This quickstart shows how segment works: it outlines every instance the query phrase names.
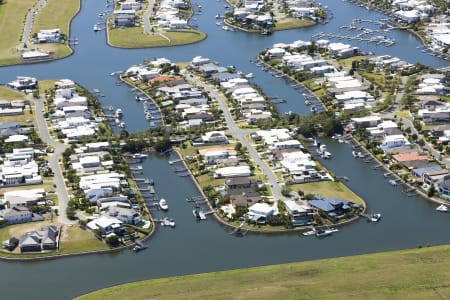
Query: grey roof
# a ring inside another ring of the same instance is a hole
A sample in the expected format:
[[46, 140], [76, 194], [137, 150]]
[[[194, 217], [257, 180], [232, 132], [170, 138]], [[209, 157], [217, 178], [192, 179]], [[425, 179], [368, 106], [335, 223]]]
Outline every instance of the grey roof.
[[225, 180], [225, 184], [229, 186], [232, 185], [247, 185], [251, 183], [251, 180], [247, 177], [232, 177]]
[[442, 168], [440, 165], [434, 164], [436, 165], [433, 165], [425, 167], [415, 169], [412, 171], [415, 176], [421, 177], [424, 173], [431, 172], [435, 171], [442, 170]]
[[19, 122], [0, 122], [0, 129], [19, 128], [20, 127]]

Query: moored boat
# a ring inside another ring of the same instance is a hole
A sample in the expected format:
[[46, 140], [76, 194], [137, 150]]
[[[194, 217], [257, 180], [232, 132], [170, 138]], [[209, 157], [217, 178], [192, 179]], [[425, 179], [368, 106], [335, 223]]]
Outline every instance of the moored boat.
[[166, 211], [169, 209], [168, 205], [165, 199], [163, 198], [161, 198], [159, 202], [159, 206], [161, 210]]
[[371, 215], [370, 220], [372, 222], [378, 222], [381, 218], [381, 214], [379, 213], [375, 213]]
[[442, 204], [440, 205], [436, 208], [436, 211], [445, 212], [449, 212], [450, 210], [446, 205]]

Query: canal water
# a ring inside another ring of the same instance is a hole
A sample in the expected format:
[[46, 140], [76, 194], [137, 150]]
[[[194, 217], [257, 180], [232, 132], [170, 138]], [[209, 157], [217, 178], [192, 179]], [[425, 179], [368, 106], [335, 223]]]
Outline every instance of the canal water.
[[[299, 237], [296, 233], [274, 236], [249, 234], [241, 239], [230, 235], [228, 230], [213, 220], [197, 223], [192, 215], [192, 205], [185, 201], [186, 196], [199, 195], [194, 185], [187, 177], [179, 177], [172, 171], [166, 157], [152, 157], [143, 162], [146, 177], [154, 178], [159, 196], [167, 199], [170, 209], [167, 214], [178, 222], [176, 228], [160, 228], [148, 243], [149, 249], [137, 254], [127, 251], [112, 254], [83, 256], [36, 262], [0, 262], [1, 275], [0, 286], [3, 295], [19, 299], [35, 297], [50, 299], [66, 299], [93, 290], [121, 283], [143, 279], [247, 267], [409, 248], [428, 244], [435, 245], [449, 243], [450, 237], [443, 229], [448, 227], [450, 216], [434, 211], [435, 206], [417, 197], [406, 197], [399, 188], [391, 187], [380, 171], [371, 170], [370, 165], [352, 157], [350, 146], [331, 140], [325, 140], [334, 158], [325, 162], [326, 166], [338, 175], [349, 177], [348, 186], [367, 201], [370, 210], [382, 213], [384, 219], [375, 225], [362, 220], [344, 228], [336, 234], [326, 239]], [[200, 43], [179, 47], [127, 50], [106, 46], [104, 32], [93, 33], [92, 27], [97, 21], [98, 14], [105, 9], [104, 1], [82, 0], [82, 10], [72, 22], [71, 38], [77, 37], [79, 41], [74, 54], [66, 59], [48, 63], [0, 68], [0, 82], [4, 83], [12, 80], [18, 75], [35, 76], [39, 79], [71, 78], [89, 89], [97, 88], [106, 96], [100, 99], [104, 105], [124, 109], [124, 119], [130, 132], [148, 128], [141, 105], [134, 100], [134, 95], [127, 86], [116, 84], [117, 78], [108, 74], [156, 57], [166, 57], [174, 62], [191, 60], [193, 56], [201, 55], [220, 62], [224, 66], [233, 65], [245, 73], [252, 72], [255, 76], [254, 81], [270, 96], [278, 96], [288, 101], [278, 107], [283, 112], [291, 111], [302, 114], [309, 112], [300, 93], [294, 90], [281, 79], [264, 72], [250, 62], [260, 51], [280, 42], [288, 43], [299, 39], [309, 40], [313, 34], [320, 32], [338, 33], [341, 25], [350, 23], [352, 18], [380, 19], [384, 16], [345, 2], [328, 0], [323, 2], [336, 15], [329, 23], [308, 28], [277, 32], [270, 36], [222, 31], [220, 26], [215, 25], [215, 15], [224, 13], [224, 1], [198, 1], [203, 7], [203, 14], [195, 16], [199, 29], [208, 33], [208, 38]], [[413, 35], [402, 31], [394, 31], [385, 34], [398, 42], [389, 48], [365, 43], [351, 43], [361, 47], [365, 51], [372, 51], [378, 54], [389, 54], [410, 62], [419, 62], [434, 67], [441, 67], [449, 64], [444, 61], [426, 54], [415, 48], [421, 44]]]

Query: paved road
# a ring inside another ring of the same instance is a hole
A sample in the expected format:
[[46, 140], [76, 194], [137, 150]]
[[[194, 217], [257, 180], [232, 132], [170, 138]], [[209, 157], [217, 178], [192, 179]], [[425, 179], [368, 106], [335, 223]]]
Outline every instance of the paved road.
[[62, 153], [69, 147], [54, 140], [50, 134], [44, 116], [42, 112], [44, 108], [44, 102], [45, 98], [42, 96], [36, 100], [30, 95], [26, 98], [34, 103], [36, 120], [40, 135], [42, 141], [54, 148], [54, 153], [51, 154], [49, 158], [49, 165], [54, 173], [53, 181], [56, 186], [56, 192], [58, 199], [59, 206], [58, 207], [58, 222], [65, 224], [73, 223], [73, 221], [69, 220], [66, 215], [66, 210], [69, 199], [69, 197], [62, 172], [59, 164], [59, 160], [62, 156]]
[[23, 32], [20, 43], [17, 50], [21, 51], [25, 50], [27, 44], [30, 39], [31, 30], [33, 26], [34, 17], [39, 11], [46, 3], [46, 0], [39, 0], [39, 1], [34, 7], [29, 10], [26, 16], [25, 21]]
[[153, 11], [155, 0], [149, 0], [148, 3], [147, 9], [145, 11], [142, 18], [144, 27], [144, 34], [152, 34], [150, 21], [150, 17], [153, 15]]
[[228, 128], [227, 132], [231, 135], [235, 137], [242, 145], [248, 149], [248, 152], [252, 160], [258, 165], [262, 172], [266, 177], [267, 181], [270, 185], [274, 198], [285, 201], [290, 199], [284, 196], [283, 196], [281, 192], [282, 188], [278, 182], [277, 183], [277, 178], [270, 167], [268, 166], [266, 162], [262, 160], [257, 152], [247, 139], [246, 135], [255, 130], [242, 129], [238, 127], [235, 123], [231, 114], [225, 102], [225, 98], [210, 86], [194, 76], [190, 79], [198, 86], [203, 87], [205, 91], [209, 93], [212, 98], [217, 100], [218, 105], [223, 112]]

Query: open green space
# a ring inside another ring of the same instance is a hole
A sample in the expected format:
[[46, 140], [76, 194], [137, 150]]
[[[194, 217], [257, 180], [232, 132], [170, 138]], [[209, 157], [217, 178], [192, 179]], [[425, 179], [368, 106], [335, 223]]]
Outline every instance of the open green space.
[[363, 200], [342, 183], [341, 182], [325, 181], [321, 181], [319, 182], [315, 182], [293, 185], [291, 189], [296, 191], [301, 190], [306, 194], [311, 194], [315, 195], [318, 194], [324, 197], [331, 197], [335, 198], [348, 200], [352, 202], [360, 204], [364, 204]]
[[[48, 251], [40, 253], [35, 253], [31, 252], [27, 253], [21, 253], [17, 247], [12, 253], [4, 250], [0, 251], [0, 257], [11, 258], [33, 258], [49, 256], [55, 256], [65, 254], [83, 253], [84, 252], [106, 250], [110, 248], [104, 243], [95, 238], [94, 234], [88, 231], [83, 230], [77, 226], [71, 227], [62, 227], [62, 231], [60, 241], [60, 248], [57, 250]], [[38, 230], [43, 227], [53, 223], [49, 221], [44, 221], [40, 222], [32, 222], [7, 226], [0, 229], [0, 241], [4, 241], [14, 236], [17, 238], [26, 233], [34, 230]]]
[[315, 24], [313, 21], [304, 19], [286, 18], [282, 18], [284, 19], [281, 19], [276, 22], [274, 30], [284, 30], [298, 28], [306, 27], [311, 26]]
[[352, 66], [352, 62], [354, 61], [358, 61], [362, 60], [366, 58], [366, 56], [365, 56], [359, 55], [361, 56], [355, 56], [343, 59], [338, 59], [337, 62], [344, 67], [349, 68], [353, 67]]
[[81, 253], [85, 252], [94, 251], [105, 250], [109, 249], [108, 245], [97, 239], [92, 232], [82, 229], [76, 226], [65, 228], [61, 237], [61, 243], [59, 251], [56, 252], [59, 254]]
[[11, 89], [3, 87], [0, 87], [0, 99], [9, 100], [21, 100], [25, 98], [25, 95], [21, 93]]
[[0, 55], [0, 65], [5, 65], [19, 63], [20, 61], [20, 54], [17, 49], [23, 30], [25, 17], [28, 11], [32, 8], [36, 1], [34, 0], [4, 0], [0, 6], [0, 34], [1, 38]]
[[158, 34], [147, 35], [143, 33], [143, 29], [140, 27], [132, 27], [128, 28], [108, 29], [108, 41], [112, 46], [124, 48], [144, 48], [151, 47], [172, 46], [196, 43], [206, 38], [206, 34], [202, 32], [193, 29], [181, 32], [164, 32], [163, 36]]
[[[13, 0], [5, 0], [0, 6], [0, 35], [2, 38], [0, 49], [0, 65], [7, 65], [21, 63], [20, 53], [17, 49], [23, 32], [25, 17], [27, 13], [35, 4], [36, 0], [25, 0], [21, 1]], [[60, 28], [63, 33], [69, 34], [70, 21], [80, 8], [80, 1], [76, 0], [62, 1], [52, 0], [48, 0], [46, 4], [39, 13], [35, 16], [35, 20], [33, 25], [32, 32], [36, 32], [40, 29]], [[61, 44], [40, 44], [39, 48], [54, 52], [55, 57], [64, 57], [71, 53], [71, 49], [67, 45]]]
[[[32, 113], [27, 109], [25, 109], [24, 112], [25, 113], [21, 115], [9, 116], [4, 116], [0, 117], [0, 121], [3, 122], [19, 122], [19, 123], [21, 126], [26, 125], [28, 125], [34, 121], [34, 117]], [[32, 120], [29, 122], [27, 121]]]
[[98, 291], [76, 298], [80, 300], [111, 299], [127, 299], [131, 300], [140, 299], [448, 299], [450, 295], [450, 273], [447, 268], [450, 263], [450, 246], [433, 247], [337, 258], [235, 270], [149, 280], [120, 285]]
[[[71, 20], [80, 9], [81, 2], [77, 0], [60, 1], [56, 0], [47, 0], [45, 5], [36, 16], [33, 24], [32, 33], [36, 33], [40, 30], [47, 29], [60, 28], [61, 32], [62, 33], [69, 37]], [[39, 44], [39, 48], [44, 50], [53, 52], [55, 57], [59, 58], [67, 56], [71, 54], [72, 50], [67, 43], [63, 44], [50, 43], [48, 44]]]

